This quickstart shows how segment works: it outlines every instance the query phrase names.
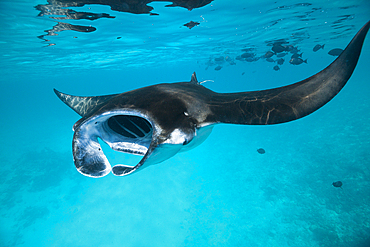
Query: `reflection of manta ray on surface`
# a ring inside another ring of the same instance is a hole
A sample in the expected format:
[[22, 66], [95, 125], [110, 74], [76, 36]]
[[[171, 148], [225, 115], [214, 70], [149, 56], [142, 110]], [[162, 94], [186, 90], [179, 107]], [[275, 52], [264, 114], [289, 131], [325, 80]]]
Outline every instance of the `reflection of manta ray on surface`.
[[41, 12], [37, 16], [47, 16], [54, 20], [58, 20], [57, 24], [53, 26], [53, 28], [46, 30], [47, 34], [45, 35], [39, 35], [38, 38], [49, 41], [45, 36], [52, 36], [59, 35], [56, 33], [68, 30], [87, 33], [96, 31], [95, 27], [88, 25], [82, 26], [69, 23], [60, 22], [60, 20], [96, 20], [102, 18], [114, 18], [116, 17], [106, 13], [98, 13], [79, 11], [70, 8], [81, 7], [88, 5], [96, 5], [109, 6], [113, 11], [124, 12], [135, 14], [142, 14], [159, 15], [151, 11], [155, 9], [147, 4], [155, 2], [172, 2], [172, 4], [168, 4], [164, 7], [182, 7], [190, 10], [206, 6], [214, 0], [192, 0], [194, 1], [178, 0], [169, 1], [163, 0], [137, 0], [133, 1], [129, 0], [47, 0], [48, 4], [40, 4], [34, 7]]
[[[87, 176], [96, 177], [106, 176], [110, 171], [119, 176], [128, 175], [142, 167], [161, 162], [181, 151], [185, 151], [204, 141], [210, 133], [214, 124], [223, 123], [258, 125], [278, 124], [301, 118], [317, 110], [331, 100], [344, 86], [352, 74], [357, 63], [365, 37], [370, 25], [369, 21], [357, 34], [338, 58], [325, 69], [311, 77], [291, 85], [268, 90], [234, 93], [216, 93], [204, 87], [198, 82], [194, 72], [190, 82], [170, 83], [165, 83], [142, 88], [120, 94], [91, 97], [81, 97], [64, 94], [55, 90], [58, 97], [82, 117], [74, 126], [73, 149], [73, 154], [75, 165], [79, 172]], [[98, 138], [108, 144], [113, 150], [140, 155], [144, 156], [136, 166], [118, 165], [111, 167], [100, 146]]]

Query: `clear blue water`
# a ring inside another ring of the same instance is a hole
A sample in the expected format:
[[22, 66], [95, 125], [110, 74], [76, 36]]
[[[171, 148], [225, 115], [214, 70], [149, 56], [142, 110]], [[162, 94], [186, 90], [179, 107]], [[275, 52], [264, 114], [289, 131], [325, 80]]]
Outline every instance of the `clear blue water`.
[[[111, 10], [109, 6], [95, 5], [68, 8], [78, 12], [106, 13], [116, 18], [58, 20], [66, 24], [96, 27], [94, 33], [69, 30], [49, 32], [57, 23], [47, 15], [41, 16], [34, 6], [48, 4], [42, 0], [1, 0], [0, 5], [0, 93], [1, 127], [0, 246], [260, 246], [370, 246], [370, 143], [369, 78], [370, 38], [366, 39], [357, 68], [346, 86], [332, 101], [316, 112], [302, 119], [281, 125], [257, 126], [217, 125], [208, 139], [199, 147], [127, 177], [116, 177], [111, 174], [98, 179], [82, 176], [74, 167], [71, 148], [72, 125], [80, 118], [54, 95], [53, 88], [75, 95], [100, 95], [118, 93], [162, 82], [188, 81], [195, 70], [199, 81], [214, 80], [203, 85], [217, 92], [236, 92], [270, 88], [294, 83], [320, 71], [335, 59], [326, 53], [332, 48], [344, 48], [357, 31], [369, 20], [370, 2], [366, 0], [313, 0], [306, 2], [287, 0], [230, 1], [216, 0], [205, 6], [190, 11], [182, 7], [165, 7], [169, 2], [148, 3], [158, 15], [136, 14]], [[246, 48], [252, 48], [257, 57], [271, 49], [270, 43], [280, 39], [299, 47], [308, 63], [294, 66], [285, 61], [278, 72], [272, 69], [276, 64], [261, 59], [255, 62], [243, 62], [234, 59]], [[112, 164], [123, 163], [135, 164], [137, 157], [124, 157], [109, 151], [108, 157]], [[231, 58], [236, 64], [214, 61], [221, 56]], [[190, 29], [182, 25], [191, 21], [200, 22], [199, 26]], [[343, 181], [343, 189], [332, 187], [332, 181]], [[315, 52], [311, 50], [317, 44], [325, 44], [325, 48]], [[264, 148], [267, 152], [262, 155], [257, 152], [257, 148]]]

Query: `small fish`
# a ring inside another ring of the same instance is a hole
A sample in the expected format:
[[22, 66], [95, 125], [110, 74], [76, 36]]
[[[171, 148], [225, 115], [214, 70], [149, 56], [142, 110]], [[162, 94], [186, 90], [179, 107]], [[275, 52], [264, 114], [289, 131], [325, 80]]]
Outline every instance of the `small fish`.
[[191, 21], [183, 25], [184, 26], [188, 27], [190, 29], [194, 27], [195, 26], [197, 26], [201, 23], [197, 22], [195, 22]]
[[283, 64], [285, 60], [282, 58], [281, 58], [276, 61], [278, 65], [282, 65]]
[[266, 58], [270, 58], [276, 53], [270, 51], [266, 52], [267, 53], [263, 56]]
[[286, 47], [285, 45], [285, 50], [289, 52], [295, 49], [296, 48], [292, 45], [287, 45]]
[[280, 70], [280, 67], [277, 65], [276, 65], [272, 68], [276, 71]]
[[290, 57], [293, 58], [297, 58], [302, 57], [302, 54], [304, 53], [298, 54], [299, 53], [295, 53]]
[[278, 58], [283, 57], [287, 55], [287, 53], [280, 53], [276, 55], [278, 56], [276, 57], [280, 57]]
[[260, 154], [265, 154], [265, 150], [263, 148], [259, 148], [258, 150], [257, 148], [257, 152]]
[[243, 51], [248, 52], [251, 51], [252, 51], [256, 48], [245, 48], [243, 49], [241, 50]]
[[224, 61], [224, 57], [222, 56], [218, 57], [217, 56], [214, 60], [218, 62], [223, 61]]
[[255, 55], [256, 54], [246, 52], [242, 54], [241, 57], [242, 58], [254, 57]]
[[325, 44], [322, 45], [318, 44], [313, 48], [313, 52], [316, 52], [320, 49], [324, 49]]
[[222, 69], [222, 66], [219, 66], [215, 67], [215, 70], [218, 71]]
[[301, 50], [298, 49], [298, 47], [294, 47], [293, 45], [290, 45], [286, 47], [286, 51], [288, 51], [293, 54], [296, 53], [297, 53]]
[[233, 60], [230, 56], [226, 56], [225, 59], [225, 61], [229, 62]]
[[242, 51], [247, 51], [245, 52], [252, 51], [256, 48], [246, 48], [242, 49]]
[[272, 51], [276, 53], [280, 53], [286, 51], [286, 48], [280, 44], [278, 43], [274, 43], [272, 49]]
[[329, 55], [335, 56], [339, 56], [343, 51], [343, 49], [337, 48], [335, 49], [333, 49], [328, 52]]
[[304, 60], [300, 58], [293, 58], [288, 62], [291, 64], [295, 65], [299, 65], [303, 63], [306, 63], [307, 65], [307, 60], [308, 59]]
[[332, 184], [334, 187], [338, 187], [342, 189], [342, 186], [344, 184], [340, 181], [335, 181], [337, 182], [333, 182]]
[[254, 62], [259, 60], [261, 58], [257, 57], [249, 57], [245, 59], [245, 61], [250, 62]]
[[267, 60], [265, 61], [272, 62], [276, 62], [270, 57], [265, 59]]

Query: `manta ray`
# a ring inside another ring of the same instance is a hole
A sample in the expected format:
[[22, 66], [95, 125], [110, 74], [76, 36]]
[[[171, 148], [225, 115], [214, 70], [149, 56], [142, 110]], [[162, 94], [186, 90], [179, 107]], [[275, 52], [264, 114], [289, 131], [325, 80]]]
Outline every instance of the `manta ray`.
[[[74, 163], [78, 171], [84, 175], [91, 177], [102, 177], [111, 172], [118, 176], [125, 176], [150, 165], [159, 163], [170, 158], [179, 152], [191, 149], [203, 142], [209, 135], [213, 127], [218, 123], [249, 125], [267, 125], [284, 123], [304, 117], [319, 109], [333, 98], [344, 86], [352, 74], [359, 58], [364, 40], [370, 25], [369, 20], [355, 36], [338, 58], [327, 67], [318, 73], [306, 79], [290, 85], [266, 90], [231, 93], [217, 93], [203, 86], [197, 79], [195, 73], [192, 74], [190, 82], [164, 83], [141, 88], [124, 93], [101, 96], [86, 97], [74, 96], [62, 93], [54, 89], [57, 96], [66, 104], [82, 117], [73, 127], [74, 133], [72, 146]], [[137, 165], [118, 164], [112, 167], [102, 150], [98, 138], [105, 142], [114, 150], [143, 156]]]

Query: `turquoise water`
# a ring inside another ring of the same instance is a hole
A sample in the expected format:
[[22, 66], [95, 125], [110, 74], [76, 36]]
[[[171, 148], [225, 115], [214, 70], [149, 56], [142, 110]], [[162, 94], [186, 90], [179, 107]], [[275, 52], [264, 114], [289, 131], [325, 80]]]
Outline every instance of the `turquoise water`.
[[[236, 92], [271, 88], [299, 81], [322, 70], [336, 58], [327, 54], [332, 48], [344, 48], [359, 29], [369, 20], [370, 2], [366, 0], [308, 1], [235, 1], [217, 0], [190, 11], [183, 7], [164, 7], [171, 2], [153, 2], [148, 4], [156, 15], [121, 12], [99, 4], [58, 8], [104, 15], [95, 20], [83, 19], [56, 20], [49, 17], [64, 17], [51, 9], [42, 16], [35, 6], [48, 4], [41, 0], [23, 1], [0, 1], [0, 72], [1, 142], [0, 156], [2, 161], [0, 195], [0, 246], [253, 246], [361, 246], [370, 246], [370, 144], [369, 77], [370, 41], [368, 36], [356, 69], [344, 89], [330, 102], [315, 113], [296, 121], [279, 125], [259, 126], [217, 125], [208, 139], [198, 147], [126, 177], [116, 177], [111, 174], [98, 179], [82, 176], [74, 167], [72, 155], [72, 126], [80, 117], [60, 101], [53, 92], [53, 88], [69, 94], [85, 96], [119, 93], [162, 82], [189, 81], [192, 73], [196, 71], [199, 81], [210, 80], [203, 85], [217, 92]], [[237, 60], [243, 49], [251, 48], [256, 57], [263, 56], [278, 39], [299, 48], [308, 64], [292, 65], [286, 60], [277, 72], [272, 68], [277, 64], [261, 59], [251, 62]], [[111, 163], [135, 164], [139, 158], [106, 151]], [[200, 23], [190, 30], [183, 25], [191, 21]], [[325, 44], [324, 50], [311, 51], [316, 44]], [[75, 31], [76, 26], [88, 27], [91, 32]], [[342, 189], [333, 187], [332, 182], [343, 181]], [[257, 148], [265, 148], [266, 154], [258, 154]], [[61, 29], [60, 21], [73, 30]]]

